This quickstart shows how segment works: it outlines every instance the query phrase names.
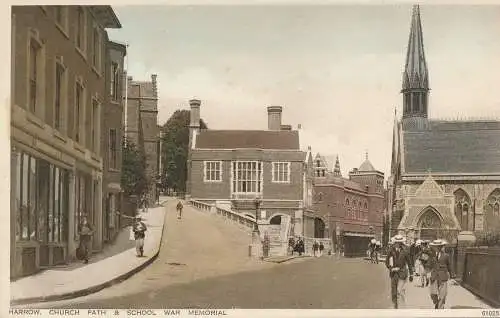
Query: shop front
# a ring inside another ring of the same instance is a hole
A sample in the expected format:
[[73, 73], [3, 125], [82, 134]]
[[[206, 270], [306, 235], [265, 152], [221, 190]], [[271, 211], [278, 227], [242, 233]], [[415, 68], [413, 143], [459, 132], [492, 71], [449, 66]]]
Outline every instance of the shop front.
[[43, 268], [65, 263], [67, 259], [68, 250], [69, 198], [69, 171], [63, 167], [55, 165], [43, 159], [38, 158], [27, 152], [19, 150], [12, 150], [12, 164], [11, 191], [13, 215], [15, 220], [14, 224], [14, 244], [11, 244], [11, 257], [12, 261], [11, 276], [23, 276], [32, 274]]

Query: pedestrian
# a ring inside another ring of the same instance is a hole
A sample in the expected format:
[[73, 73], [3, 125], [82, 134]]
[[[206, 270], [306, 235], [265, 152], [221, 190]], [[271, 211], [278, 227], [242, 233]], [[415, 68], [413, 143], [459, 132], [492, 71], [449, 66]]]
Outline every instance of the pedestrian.
[[324, 247], [323, 243], [321, 241], [319, 244], [319, 256], [321, 257], [323, 255]]
[[290, 237], [288, 242], [289, 248], [288, 247], [289, 251], [289, 255], [290, 254], [293, 256], [295, 248], [295, 241], [293, 237]]
[[420, 277], [421, 287], [423, 287], [428, 286], [430, 282], [429, 278], [429, 274], [431, 270], [432, 260], [433, 256], [433, 252], [430, 248], [429, 245], [429, 241], [425, 240], [423, 241], [422, 242], [422, 249], [419, 255], [419, 261], [421, 265], [421, 270]]
[[142, 220], [140, 216], [136, 216], [136, 221], [133, 227], [134, 237], [136, 245], [136, 253], [138, 257], [142, 257], [144, 253], [144, 245], [145, 233], [147, 230], [147, 228], [145, 224]]
[[371, 263], [375, 263], [374, 259], [374, 255], [376, 243], [376, 239], [374, 238], [372, 238], [368, 245], [368, 249], [367, 253], [369, 258], [371, 262]]
[[270, 245], [270, 238], [268, 232], [265, 232], [264, 237], [262, 244], [263, 252], [263, 258], [267, 258], [269, 257]]
[[374, 253], [375, 255], [374, 254], [375, 263], [378, 264], [379, 260], [379, 256], [381, 252], [382, 248], [381, 242], [379, 241], [377, 241], [375, 245]]
[[434, 257], [432, 258], [430, 280], [430, 296], [436, 309], [444, 309], [447, 295], [448, 280], [455, 277], [452, 269], [450, 255], [444, 251], [446, 243], [444, 240], [438, 239], [429, 244], [434, 251]]
[[319, 245], [317, 241], [314, 241], [313, 246], [313, 256], [316, 257], [317, 257], [319, 248]]
[[393, 239], [393, 246], [390, 250], [386, 258], [386, 266], [389, 270], [389, 276], [391, 280], [391, 296], [394, 307], [396, 309], [405, 307], [406, 301], [405, 296], [407, 279], [411, 282], [413, 281], [413, 274], [414, 270], [409, 253], [404, 243], [405, 239], [402, 235], [396, 235]]
[[91, 251], [92, 236], [94, 232], [93, 226], [89, 222], [87, 216], [83, 216], [82, 221], [79, 225], [78, 230], [80, 239], [79, 252], [78, 252], [83, 260], [84, 264], [88, 264]]
[[178, 214], [178, 219], [181, 219], [182, 218], [182, 214], [183, 206], [182, 202], [179, 200], [177, 205], [176, 207]]

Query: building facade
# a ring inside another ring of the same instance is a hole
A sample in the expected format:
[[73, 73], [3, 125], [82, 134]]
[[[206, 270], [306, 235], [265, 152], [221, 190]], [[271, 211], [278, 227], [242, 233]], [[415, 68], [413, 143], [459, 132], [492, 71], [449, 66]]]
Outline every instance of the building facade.
[[[282, 106], [268, 106], [268, 130], [200, 130], [200, 100], [191, 100], [190, 148], [188, 159], [188, 180], [187, 185], [188, 199], [214, 204], [246, 215], [257, 220], [261, 233], [265, 232], [266, 225], [276, 225], [282, 240], [289, 235], [303, 235], [304, 199], [308, 180], [305, 176], [306, 159], [311, 156], [300, 150], [298, 130], [291, 130], [291, 125], [281, 125]], [[261, 204], [256, 208], [256, 198]]]
[[132, 77], [128, 77], [127, 108], [127, 138], [136, 145], [145, 157], [147, 185], [148, 183], [147, 194], [150, 206], [156, 201], [157, 195], [157, 179], [159, 174], [158, 167], [159, 141], [160, 131], [158, 128], [158, 103], [157, 74], [151, 76], [151, 82], [143, 81], [134, 81]]
[[497, 148], [500, 137], [500, 122], [495, 120], [463, 121], [452, 121], [428, 119], [428, 97], [430, 88], [424, 50], [419, 7], [414, 5], [408, 49], [402, 87], [403, 101], [403, 113], [401, 121], [395, 118], [393, 141], [391, 175], [389, 179], [388, 207], [391, 218], [391, 235], [399, 233], [405, 235], [410, 243], [417, 238], [430, 239], [443, 238], [453, 244], [461, 230], [475, 233], [500, 231], [500, 153]]
[[126, 53], [126, 45], [107, 40], [106, 43], [106, 52], [107, 56], [104, 75], [106, 79], [106, 87], [105, 102], [102, 108], [101, 115], [101, 127], [103, 127], [101, 135], [101, 149], [103, 161], [103, 192], [102, 196], [103, 200], [102, 204], [103, 218], [103, 242], [109, 242], [116, 236], [120, 229], [120, 220], [119, 216], [116, 212], [121, 210], [122, 202], [121, 174], [122, 158], [122, 148], [124, 132], [124, 81], [125, 77], [124, 68], [124, 61]]
[[[328, 171], [320, 155], [317, 156], [314, 165], [315, 171], [322, 171], [315, 174], [314, 183], [314, 195], [313, 204], [315, 213], [313, 226], [308, 232], [313, 234], [315, 238], [331, 238], [333, 245], [338, 248], [340, 244], [344, 245], [345, 256], [356, 256], [365, 255], [368, 243], [371, 238], [381, 240], [383, 231], [384, 203], [384, 174], [376, 170], [367, 158], [359, 168], [352, 169], [349, 173], [349, 178], [342, 178], [338, 156], [333, 171]], [[323, 177], [324, 170], [328, 172]]]
[[12, 6], [11, 77], [11, 241], [11, 278], [31, 274], [41, 269], [66, 262], [74, 256], [79, 239], [77, 229], [82, 217], [86, 216], [96, 229], [92, 245], [94, 250], [100, 250], [102, 243], [102, 159], [100, 143], [101, 125], [101, 109], [106, 96], [105, 77], [106, 28], [121, 28], [120, 23], [110, 6]]

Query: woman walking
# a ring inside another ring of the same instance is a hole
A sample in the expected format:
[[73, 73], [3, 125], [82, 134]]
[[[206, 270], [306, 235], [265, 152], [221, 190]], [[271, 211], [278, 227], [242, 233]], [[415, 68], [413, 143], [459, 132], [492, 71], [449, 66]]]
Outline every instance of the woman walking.
[[85, 216], [84, 216], [81, 223], [78, 228], [79, 235], [80, 239], [80, 243], [79, 250], [80, 248], [81, 257], [84, 261], [84, 264], [87, 264], [89, 260], [89, 256], [91, 252], [91, 248], [92, 236], [94, 232], [94, 230], [92, 226], [88, 221], [87, 217]]

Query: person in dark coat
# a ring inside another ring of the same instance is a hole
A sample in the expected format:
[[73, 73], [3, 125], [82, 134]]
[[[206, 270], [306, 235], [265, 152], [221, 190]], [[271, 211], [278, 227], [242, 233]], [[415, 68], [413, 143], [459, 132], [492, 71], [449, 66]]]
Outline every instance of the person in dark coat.
[[394, 307], [396, 309], [405, 307], [406, 299], [406, 285], [408, 278], [411, 283], [413, 280], [414, 264], [411, 260], [408, 249], [404, 245], [405, 238], [399, 234], [392, 238], [393, 246], [390, 250], [386, 258], [386, 266], [389, 270], [389, 274], [391, 281], [391, 296]]
[[290, 237], [288, 242], [289, 248], [289, 253], [293, 256], [295, 249], [295, 239], [292, 237]]
[[323, 243], [321, 241], [319, 244], [319, 256], [321, 257], [323, 255], [324, 247]]
[[418, 256], [421, 266], [422, 270], [420, 274], [421, 287], [423, 287], [428, 286], [430, 282], [429, 277], [429, 273], [431, 272], [432, 260], [433, 256], [434, 258], [434, 254], [433, 250], [429, 247], [429, 243], [427, 240], [423, 240], [425, 241], [422, 241], [422, 249]]
[[91, 251], [92, 240], [92, 236], [94, 232], [93, 226], [89, 223], [87, 217], [83, 215], [82, 221], [79, 225], [78, 227], [78, 231], [80, 239], [80, 244], [79, 249], [85, 264], [89, 263], [89, 258]]
[[319, 250], [319, 245], [317, 241], [314, 241], [313, 246], [313, 256], [316, 257], [320, 254], [318, 252]]
[[142, 257], [144, 253], [144, 245], [145, 233], [147, 230], [147, 228], [144, 222], [142, 222], [142, 217], [138, 216], [137, 215], [135, 224], [133, 226], [134, 237], [136, 244], [136, 253], [138, 257]]
[[183, 206], [181, 202], [182, 201], [178, 201], [178, 203], [176, 207], [176, 209], [178, 213], [178, 219], [181, 219], [182, 218], [182, 214]]
[[430, 243], [431, 248], [434, 250], [434, 255], [431, 259], [430, 288], [430, 296], [435, 306], [435, 309], [444, 309], [448, 290], [448, 280], [455, 277], [451, 264], [451, 258], [449, 254], [445, 252], [446, 241], [438, 239]]

